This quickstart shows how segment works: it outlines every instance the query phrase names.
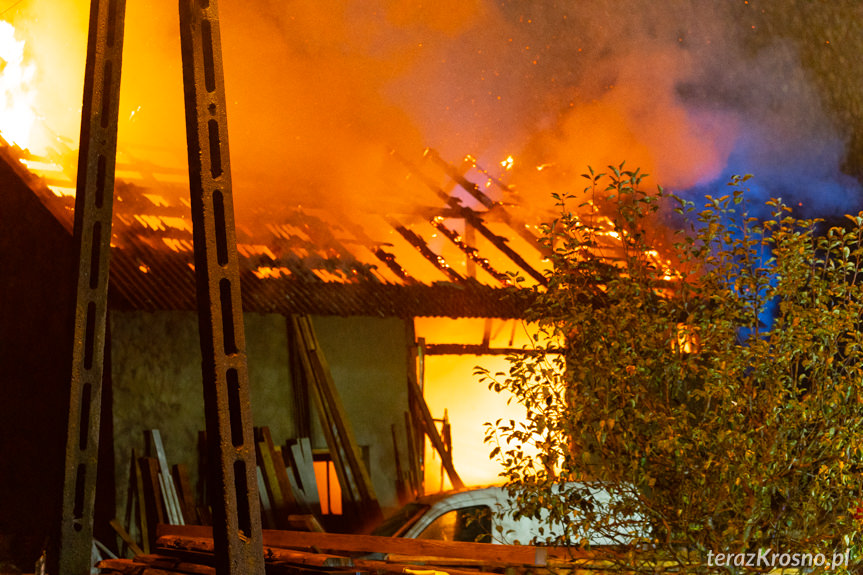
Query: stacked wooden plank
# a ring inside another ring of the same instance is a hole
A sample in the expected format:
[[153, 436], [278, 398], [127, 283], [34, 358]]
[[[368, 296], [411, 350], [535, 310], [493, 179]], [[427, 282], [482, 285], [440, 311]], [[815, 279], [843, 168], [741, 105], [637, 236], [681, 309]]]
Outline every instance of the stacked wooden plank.
[[[532, 571], [539, 567], [551, 567], [556, 561], [549, 561], [549, 549], [541, 547], [406, 539], [371, 536], [264, 530], [264, 556], [268, 573], [299, 575], [338, 575], [350, 573], [447, 573], [451, 575], [483, 575], [487, 573], [506, 573]], [[155, 554], [137, 556], [134, 560], [105, 560], [98, 565], [104, 574], [164, 575], [169, 573], [214, 574], [212, 530], [197, 526], [160, 526], [160, 534], [155, 547]], [[568, 564], [572, 567], [589, 558], [585, 555]]]
[[347, 514], [356, 518], [357, 523], [374, 522], [382, 517], [381, 508], [355, 436], [336, 387], [327, 361], [316, 335], [312, 322], [307, 315], [291, 316], [291, 324], [295, 341], [299, 352], [303, 375], [308, 384], [317, 409], [322, 428], [339, 482]]
[[262, 505], [262, 518], [264, 527], [287, 529], [297, 528], [297, 524], [302, 524], [307, 530], [322, 531], [317, 519], [320, 515], [320, 504], [314, 472], [310, 440], [306, 438], [302, 438], [283, 447], [275, 445], [267, 427], [256, 428], [255, 434], [257, 443], [259, 491]]
[[[186, 466], [179, 464], [169, 467], [159, 430], [148, 430], [145, 434], [148, 456], [140, 457], [133, 449], [125, 522], [115, 519], [110, 523], [122, 542], [121, 555], [125, 555], [127, 549], [136, 555], [147, 554], [154, 548], [157, 524], [184, 525], [208, 525], [210, 521], [205, 489], [193, 491]], [[311, 445], [308, 438], [293, 440], [283, 447], [274, 444], [270, 431], [267, 427], [256, 428], [259, 493], [261, 500], [263, 526], [270, 528], [322, 531], [320, 520], [320, 506], [314, 472]], [[206, 461], [200, 467], [199, 487], [206, 485]]]
[[168, 523], [182, 525], [189, 523], [199, 523], [201, 519], [192, 489], [187, 467], [182, 463], [169, 467], [159, 430], [154, 429], [145, 431], [148, 455], [139, 457], [137, 452], [133, 449], [131, 459], [129, 489], [127, 496], [125, 525], [115, 518], [110, 524], [126, 546], [135, 553], [148, 552], [155, 539], [155, 526], [160, 523]]

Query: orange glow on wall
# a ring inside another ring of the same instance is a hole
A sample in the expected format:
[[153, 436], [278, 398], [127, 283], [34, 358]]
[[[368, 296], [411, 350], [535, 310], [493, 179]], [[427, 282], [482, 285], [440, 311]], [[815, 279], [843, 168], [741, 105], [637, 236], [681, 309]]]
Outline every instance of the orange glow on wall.
[[[466, 485], [484, 485], [500, 483], [501, 466], [488, 458], [492, 447], [483, 443], [486, 422], [493, 422], [499, 418], [520, 419], [524, 418], [524, 410], [516, 404], [507, 405], [508, 396], [488, 389], [473, 372], [478, 365], [495, 372], [508, 370], [508, 363], [504, 355], [431, 355], [424, 358], [424, 395], [434, 418], [442, 418], [446, 408], [452, 431], [454, 467]], [[520, 320], [416, 318], [415, 323], [418, 337], [423, 337], [429, 343], [445, 343], [480, 344], [485, 338], [491, 348], [520, 348], [529, 344], [526, 328]], [[440, 458], [427, 446], [425, 465], [426, 492], [452, 488], [445, 475], [442, 483]]]

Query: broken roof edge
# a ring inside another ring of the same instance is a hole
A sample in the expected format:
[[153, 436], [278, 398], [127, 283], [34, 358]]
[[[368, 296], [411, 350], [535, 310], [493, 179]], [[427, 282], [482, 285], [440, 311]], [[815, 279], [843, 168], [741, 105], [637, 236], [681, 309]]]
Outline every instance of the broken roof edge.
[[[523, 317], [532, 300], [530, 290], [514, 288], [493, 288], [474, 281], [457, 283], [441, 282], [429, 284], [346, 283], [298, 280], [290, 277], [258, 279], [248, 268], [241, 271], [241, 292], [244, 312], [285, 315], [301, 314], [350, 317], [354, 316], [410, 318], [416, 317], [479, 318], [515, 319]], [[126, 311], [146, 311], [195, 310], [194, 275], [190, 268], [181, 266], [169, 271], [154, 270], [143, 275], [129, 258], [119, 254], [111, 262], [110, 300], [111, 308]]]
[[[243, 303], [245, 311], [253, 313], [302, 314], [338, 316], [483, 318], [523, 318], [529, 296], [525, 294], [515, 298], [512, 287], [491, 287], [468, 277], [456, 282], [448, 282], [395, 284], [369, 281], [352, 283], [299, 279], [293, 277], [257, 278], [250, 268], [249, 258], [241, 258]], [[193, 271], [182, 257], [170, 262], [163, 259], [156, 270], [144, 265], [133, 251], [114, 246], [111, 255], [109, 290], [109, 301], [112, 307], [119, 310], [164, 311], [196, 309]], [[32, 172], [21, 160], [27, 154], [0, 140], [0, 162], [7, 165], [6, 177], [14, 179], [31, 191], [40, 204], [69, 235], [70, 243], [73, 214], [71, 198], [57, 196], [48, 186], [44, 178]]]

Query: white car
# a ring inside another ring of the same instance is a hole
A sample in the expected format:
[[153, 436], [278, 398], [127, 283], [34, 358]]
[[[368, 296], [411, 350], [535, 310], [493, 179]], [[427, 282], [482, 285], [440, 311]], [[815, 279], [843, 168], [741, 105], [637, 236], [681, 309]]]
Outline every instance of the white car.
[[[418, 498], [415, 502], [409, 503], [385, 521], [372, 532], [376, 535], [438, 540], [517, 544], [525, 544], [544, 541], [563, 532], [559, 524], [550, 524], [545, 513], [540, 513], [540, 518], [513, 518], [513, 507], [505, 488], [492, 486], [439, 493]], [[582, 534], [578, 539], [587, 541], [591, 546], [628, 544], [640, 538], [636, 535], [644, 530], [642, 522], [632, 519], [619, 522], [612, 532]], [[605, 491], [580, 485], [590, 490], [596, 502], [602, 506], [611, 498]]]

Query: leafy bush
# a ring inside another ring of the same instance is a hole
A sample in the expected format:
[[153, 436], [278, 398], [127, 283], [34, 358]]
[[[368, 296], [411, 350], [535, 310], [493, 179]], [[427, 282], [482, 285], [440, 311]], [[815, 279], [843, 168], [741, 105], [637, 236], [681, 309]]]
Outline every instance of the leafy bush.
[[[508, 393], [527, 410], [525, 420], [489, 423], [486, 438], [526, 516], [545, 509], [572, 533], [612, 529], [620, 517], [641, 517], [647, 527], [628, 529], [621, 544], [640, 536], [650, 553], [638, 555], [633, 547], [594, 549], [601, 556], [625, 564], [627, 569], [655, 569], [658, 562], [686, 572], [725, 571], [707, 564], [718, 553], [833, 553], [851, 550], [852, 564], [859, 538], [854, 512], [861, 500], [863, 460], [863, 276], [863, 214], [850, 217], [845, 227], [825, 229], [821, 220], [797, 219], [780, 199], [767, 201], [768, 219], [753, 218], [743, 186], [749, 176], [733, 178], [729, 195], [707, 198], [704, 210], [661, 190], [650, 195], [639, 188], [643, 175], [618, 166], [604, 174], [586, 173], [589, 184], [583, 195], [555, 196], [560, 215], [543, 227], [543, 242], [553, 253], [547, 288], [535, 288], [527, 320], [536, 326], [536, 352], [511, 356], [507, 374], [477, 369], [491, 389]], [[688, 228], [668, 243], [663, 261], [653, 245], [664, 238], [650, 227], [671, 206]], [[595, 506], [587, 489], [557, 492], [553, 485], [584, 479], [614, 495], [612, 506]]]

